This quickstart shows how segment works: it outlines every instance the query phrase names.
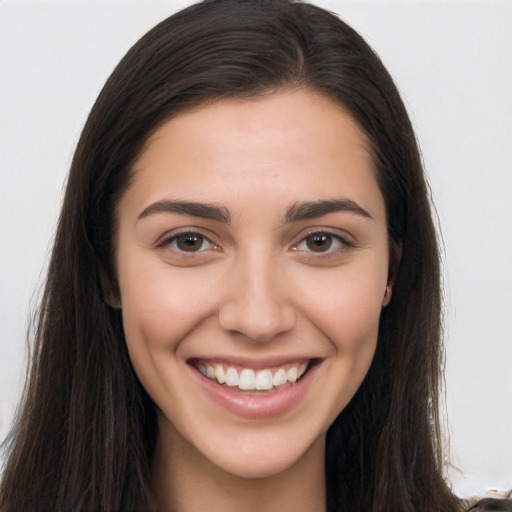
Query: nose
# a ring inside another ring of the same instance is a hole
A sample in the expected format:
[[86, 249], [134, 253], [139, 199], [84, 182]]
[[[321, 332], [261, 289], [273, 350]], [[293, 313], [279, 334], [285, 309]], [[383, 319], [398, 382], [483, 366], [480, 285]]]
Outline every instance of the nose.
[[287, 294], [288, 290], [284, 277], [270, 257], [266, 258], [257, 257], [238, 262], [230, 271], [225, 295], [219, 311], [219, 321], [223, 329], [241, 334], [254, 342], [267, 343], [280, 334], [292, 330], [296, 323], [297, 316], [295, 307]]

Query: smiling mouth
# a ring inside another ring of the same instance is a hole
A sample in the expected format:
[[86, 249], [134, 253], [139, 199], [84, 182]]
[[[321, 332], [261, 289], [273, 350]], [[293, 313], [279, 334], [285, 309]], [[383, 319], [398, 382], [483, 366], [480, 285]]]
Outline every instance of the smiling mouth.
[[313, 364], [314, 360], [309, 360], [305, 362], [294, 362], [276, 367], [257, 369], [242, 367], [220, 362], [215, 362], [198, 359], [192, 361], [192, 365], [205, 377], [209, 380], [218, 384], [222, 387], [247, 394], [255, 395], [276, 393], [293, 385], [297, 382], [306, 374]]

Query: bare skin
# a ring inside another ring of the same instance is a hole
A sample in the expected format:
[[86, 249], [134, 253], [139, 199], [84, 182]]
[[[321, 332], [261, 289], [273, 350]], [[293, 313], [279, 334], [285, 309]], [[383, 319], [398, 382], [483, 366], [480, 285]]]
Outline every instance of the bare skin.
[[171, 424], [167, 423], [171, 432], [163, 432], [159, 439], [155, 458], [153, 462], [154, 488], [155, 495], [159, 497], [158, 506], [155, 510], [159, 512], [203, 512], [205, 508], [227, 512], [238, 512], [242, 510], [248, 512], [281, 512], [290, 510], [296, 512], [325, 511], [324, 439], [315, 444], [305, 455], [300, 463], [278, 475], [265, 478], [249, 479], [226, 473], [197, 454], [196, 450], [189, 444], [177, 442], [173, 443], [176, 434]]
[[325, 509], [325, 438], [328, 428], [357, 391], [368, 370], [375, 350], [381, 309], [390, 301], [392, 284], [389, 280], [388, 238], [384, 200], [375, 179], [373, 163], [364, 134], [344, 109], [309, 91], [289, 91], [252, 100], [220, 102], [186, 112], [167, 122], [153, 135], [134, 166], [134, 180], [120, 202], [116, 257], [120, 297], [115, 305], [122, 310], [125, 335], [131, 360], [140, 381], [158, 407], [159, 430], [153, 466], [153, 484], [158, 512], [253, 511], [318, 512]]

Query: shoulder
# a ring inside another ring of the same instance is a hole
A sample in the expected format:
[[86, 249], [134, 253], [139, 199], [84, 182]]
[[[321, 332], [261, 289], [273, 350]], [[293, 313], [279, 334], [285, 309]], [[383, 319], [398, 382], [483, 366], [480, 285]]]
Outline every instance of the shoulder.
[[512, 512], [512, 491], [507, 494], [506, 492], [501, 495], [494, 497], [488, 497], [481, 499], [472, 499], [465, 502], [467, 506], [464, 508], [469, 512], [478, 512], [493, 511]]

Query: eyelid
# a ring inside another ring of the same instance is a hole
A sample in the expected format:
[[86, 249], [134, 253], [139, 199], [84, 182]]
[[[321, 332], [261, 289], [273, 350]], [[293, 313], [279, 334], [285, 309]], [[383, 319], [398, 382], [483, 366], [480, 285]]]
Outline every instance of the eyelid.
[[[338, 229], [328, 228], [316, 227], [314, 228], [309, 228], [306, 233], [302, 233], [296, 242], [291, 245], [290, 249], [294, 251], [303, 251], [315, 255], [315, 257], [326, 257], [330, 255], [346, 248], [356, 247], [356, 244], [346, 232], [341, 233]], [[306, 249], [298, 249], [299, 245], [306, 242], [307, 238], [315, 234], [320, 234], [330, 236], [341, 244], [341, 247], [330, 248], [323, 252], [321, 251], [317, 252]]]
[[[204, 234], [204, 229], [193, 227], [183, 227], [167, 233], [158, 239], [156, 243], [156, 248], [162, 248], [169, 247], [176, 238], [182, 235], [195, 235], [200, 237], [211, 244], [210, 249], [217, 249], [221, 247], [218, 244], [212, 240], [212, 236]], [[201, 253], [209, 249], [203, 249], [196, 251], [182, 251], [176, 247], [172, 248], [178, 253], [190, 256]]]

